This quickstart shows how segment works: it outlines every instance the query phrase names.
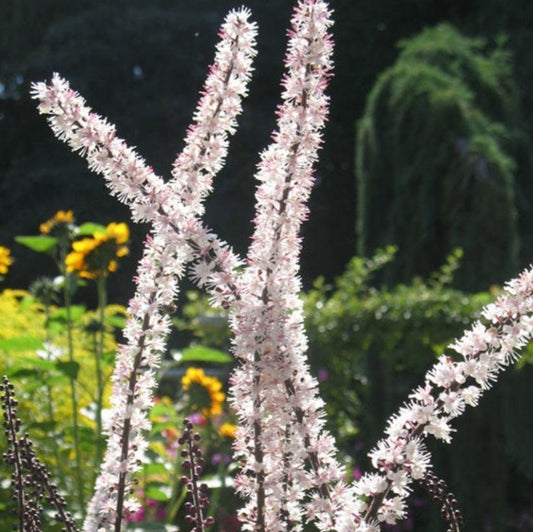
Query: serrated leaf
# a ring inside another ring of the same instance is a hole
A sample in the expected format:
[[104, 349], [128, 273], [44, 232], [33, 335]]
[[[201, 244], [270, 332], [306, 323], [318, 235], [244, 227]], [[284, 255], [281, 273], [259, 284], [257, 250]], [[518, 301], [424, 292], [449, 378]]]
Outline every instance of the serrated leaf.
[[34, 251], [42, 253], [50, 253], [57, 246], [58, 240], [54, 237], [42, 235], [40, 236], [16, 236], [15, 241], [20, 244], [25, 246]]
[[200, 362], [223, 363], [229, 363], [233, 361], [232, 357], [225, 352], [218, 350], [201, 346], [193, 346], [182, 350], [180, 362]]
[[76, 380], [80, 369], [80, 364], [74, 361], [56, 361], [55, 365], [58, 370], [73, 380]]
[[34, 351], [38, 349], [42, 348], [43, 344], [42, 340], [38, 338], [30, 336], [18, 336], [14, 337], [5, 339], [0, 339], [0, 350], [21, 352], [19, 351]]
[[97, 232], [106, 233], [106, 227], [100, 224], [95, 223], [91, 222], [86, 222], [79, 226], [77, 233], [78, 236], [91, 236]]

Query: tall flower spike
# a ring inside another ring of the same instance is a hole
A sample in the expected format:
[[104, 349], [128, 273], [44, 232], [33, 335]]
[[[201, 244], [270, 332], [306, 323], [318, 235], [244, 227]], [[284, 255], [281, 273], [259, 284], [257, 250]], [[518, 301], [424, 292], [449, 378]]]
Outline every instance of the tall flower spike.
[[322, 402], [318, 397], [317, 383], [310, 375], [305, 358], [307, 343], [304, 330], [298, 266], [300, 247], [299, 227], [308, 214], [306, 205], [313, 183], [313, 164], [316, 160], [329, 103], [324, 93], [331, 70], [332, 43], [328, 31], [332, 23], [325, 1], [303, 0], [298, 3], [293, 16], [286, 60], [287, 73], [283, 80], [282, 104], [278, 109], [278, 122], [271, 146], [262, 154], [257, 177], [260, 183], [256, 193], [255, 233], [248, 255], [248, 265], [238, 285], [240, 295], [231, 313], [231, 325], [235, 336], [234, 353], [243, 362], [232, 377], [232, 401], [242, 425], [237, 432], [236, 450], [244, 465], [237, 481], [239, 490], [247, 502], [240, 515], [247, 530], [300, 529], [305, 518], [315, 521], [320, 529], [333, 529], [337, 503], [333, 499], [335, 490], [342, 491], [343, 471], [335, 459], [336, 450], [332, 437], [324, 429]]
[[161, 239], [148, 237], [144, 254], [139, 264], [136, 294], [129, 304], [128, 312], [130, 316], [123, 331], [128, 344], [120, 345], [112, 378], [112, 409], [107, 429], [108, 442], [100, 474], [97, 479], [94, 492], [83, 528], [84, 532], [120, 532], [124, 516], [135, 512], [137, 503], [130, 495], [133, 491], [132, 476], [138, 470], [147, 447], [143, 432], [150, 428], [147, 413], [152, 405], [153, 391], [156, 384], [155, 376], [170, 328], [170, 320], [164, 309], [173, 303], [177, 290], [177, 277], [181, 272], [182, 264], [175, 260]]
[[506, 285], [506, 293], [495, 302], [485, 307], [482, 312], [485, 323], [478, 322], [458, 340], [448, 347], [459, 355], [459, 361], [444, 354], [427, 374], [425, 383], [410, 395], [410, 401], [395, 415], [390, 418], [386, 431], [386, 436], [369, 455], [378, 473], [364, 476], [352, 487], [360, 497], [358, 512], [353, 512], [352, 518], [357, 524], [356, 531], [378, 531], [380, 522], [394, 523], [405, 516], [405, 502], [412, 479], [421, 481], [430, 471], [430, 458], [421, 441], [429, 434], [450, 443], [452, 431], [451, 421], [462, 413], [467, 406], [475, 406], [481, 396], [504, 369], [518, 359], [518, 351], [530, 342], [533, 336], [533, 269], [529, 269]]
[[20, 421], [17, 414], [17, 401], [14, 395], [14, 387], [5, 375], [0, 386], [0, 399], [4, 413], [4, 427], [8, 444], [8, 449], [4, 456], [5, 461], [13, 466], [14, 470], [12, 477], [14, 493], [13, 499], [17, 502], [18, 525], [15, 529], [21, 532], [41, 532], [42, 528], [41, 517], [43, 512], [41, 501], [46, 498], [48, 503], [55, 511], [54, 519], [60, 523], [64, 532], [79, 532], [72, 516], [66, 509], [66, 503], [59, 493], [57, 486], [50, 481], [50, 476], [44, 464], [42, 464], [35, 454], [32, 444], [27, 434], [19, 437]]
[[[113, 413], [107, 451], [84, 527], [85, 531], [120, 530], [123, 514], [132, 511], [132, 502], [124, 497], [145, 444], [140, 431], [147, 426], [146, 412], [154, 385], [153, 369], [158, 363], [158, 352], [163, 348], [168, 326], [160, 311], [176, 296], [176, 285], [191, 257], [191, 249], [197, 250], [197, 257], [207, 263], [212, 283], [219, 285], [217, 296], [227, 299], [233, 288], [220, 289], [223, 281], [227, 287], [231, 279], [225, 272], [232, 272], [239, 262], [229, 248], [203, 227], [199, 219], [202, 209], [201, 202], [210, 189], [213, 175], [223, 162], [227, 147], [227, 136], [233, 132], [251, 70], [251, 61], [255, 53], [255, 25], [248, 21], [249, 11], [241, 10], [229, 14], [221, 30], [222, 39], [196, 115], [196, 124], [190, 128], [185, 151], [175, 162], [172, 183], [166, 185], [125, 142], [116, 137], [114, 128], [87, 107], [84, 100], [70, 88], [67, 82], [55, 74], [50, 85], [40, 83], [33, 86], [33, 96], [40, 100], [39, 111], [49, 115], [50, 125], [57, 136], [87, 159], [92, 169], [103, 174], [112, 193], [129, 206], [136, 221], [152, 221], [157, 237], [149, 241], [139, 268], [138, 290], [129, 307], [132, 317], [126, 328], [128, 345], [121, 347], [114, 374]], [[148, 341], [149, 330], [155, 323], [155, 328]]]

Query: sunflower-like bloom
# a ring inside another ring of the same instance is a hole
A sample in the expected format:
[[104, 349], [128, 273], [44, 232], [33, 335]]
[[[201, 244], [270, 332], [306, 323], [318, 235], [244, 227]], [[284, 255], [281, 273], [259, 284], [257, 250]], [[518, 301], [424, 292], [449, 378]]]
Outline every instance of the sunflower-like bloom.
[[69, 231], [74, 219], [73, 211], [71, 210], [66, 211], [62, 210], [58, 210], [55, 215], [45, 222], [41, 223], [39, 229], [42, 234], [54, 236], [58, 236], [63, 234]]
[[95, 279], [99, 277], [105, 276], [116, 271], [118, 267], [117, 259], [129, 254], [129, 247], [126, 245], [129, 239], [129, 227], [124, 223], [118, 223], [112, 222], [107, 227], [105, 232], [95, 232], [92, 237], [84, 238], [80, 240], [73, 242], [72, 247], [73, 251], [68, 254], [65, 260], [67, 272], [72, 273], [76, 273], [80, 277], [88, 279]]
[[3, 246], [0, 246], [0, 275], [5, 275], [8, 271], [9, 267], [13, 264], [13, 259], [10, 254], [11, 253], [9, 249]]
[[184, 390], [188, 392], [190, 405], [193, 409], [201, 412], [203, 416], [207, 418], [216, 416], [222, 412], [222, 407], [226, 396], [222, 391], [222, 383], [215, 377], [205, 375], [203, 368], [189, 367], [182, 378], [181, 383]]

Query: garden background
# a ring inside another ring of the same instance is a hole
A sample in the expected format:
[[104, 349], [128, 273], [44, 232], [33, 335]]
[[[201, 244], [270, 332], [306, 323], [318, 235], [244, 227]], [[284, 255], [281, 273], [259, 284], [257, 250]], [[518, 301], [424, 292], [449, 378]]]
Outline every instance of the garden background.
[[[378, 439], [386, 419], [418, 382], [437, 355], [506, 278], [533, 261], [532, 165], [530, 157], [533, 72], [533, 7], [528, 1], [331, 1], [335, 14], [335, 76], [331, 83], [331, 112], [304, 235], [302, 270], [308, 308], [312, 363], [317, 375], [321, 375], [333, 426], [356, 469], [365, 469], [365, 452]], [[55, 275], [53, 262], [13, 242], [16, 235], [36, 235], [40, 224], [60, 209], [73, 209], [78, 221], [108, 222], [129, 220], [128, 212], [109, 197], [102, 180], [89, 174], [83, 162], [53, 139], [29, 98], [29, 82], [49, 78], [55, 70], [70, 80], [98, 112], [117, 124], [120, 134], [165, 176], [191, 115], [213, 53], [217, 29], [226, 12], [237, 4], [226, 0], [122, 1], [3, 1], [0, 22], [0, 244], [9, 247], [16, 259], [3, 283], [6, 288], [26, 288], [38, 275]], [[469, 530], [527, 530], [533, 528], [533, 412], [528, 394], [533, 376], [528, 364], [506, 375], [481, 406], [461, 419], [452, 450], [442, 450], [440, 471], [460, 500]], [[207, 224], [242, 253], [247, 247], [253, 208], [253, 176], [259, 150], [266, 146], [278, 99], [285, 37], [292, 1], [246, 1], [259, 25], [259, 51], [251, 92], [225, 167], [207, 207]], [[109, 285], [109, 301], [125, 304], [133, 292], [131, 280], [147, 227], [131, 227], [130, 253]], [[174, 349], [196, 340], [213, 348], [228, 349], [223, 333], [215, 335], [205, 332], [204, 306], [195, 300], [186, 308], [194, 334], [175, 332]], [[389, 249], [369, 262], [352, 258], [357, 252], [370, 256], [391, 243], [399, 246], [394, 260]], [[96, 292], [89, 287], [76, 296], [95, 308]], [[436, 515], [424, 513], [420, 521], [435, 531]], [[464, 253], [446, 259], [459, 246]], [[447, 22], [433, 33], [419, 33]], [[4, 366], [12, 355], [4, 349]], [[419, 506], [430, 506], [420, 496]]]

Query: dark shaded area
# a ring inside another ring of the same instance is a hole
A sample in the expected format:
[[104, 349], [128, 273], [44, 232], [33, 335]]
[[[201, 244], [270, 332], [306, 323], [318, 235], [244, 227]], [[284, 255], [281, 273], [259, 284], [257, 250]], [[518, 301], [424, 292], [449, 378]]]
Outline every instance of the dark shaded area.
[[[109, 197], [101, 178], [90, 175], [82, 161], [54, 139], [28, 97], [30, 81], [48, 79], [55, 70], [68, 79], [96, 111], [117, 124], [119, 132], [161, 174], [166, 176], [194, 110], [197, 97], [213, 55], [217, 29], [227, 11], [241, 4], [226, 0], [159, 0], [151, 2], [118, 0], [108, 4], [94, 0], [73, 3], [66, 0], [3, 0], [0, 21], [0, 80], [4, 86], [0, 102], [0, 243], [10, 245], [15, 234], [35, 234], [39, 223], [61, 208], [73, 208], [79, 221], [128, 220], [128, 212]], [[331, 85], [332, 108], [311, 205], [311, 219], [305, 228], [302, 273], [306, 285], [320, 273], [330, 278], [339, 274], [355, 249], [354, 123], [361, 115], [366, 97], [379, 72], [392, 64], [397, 55], [396, 41], [446, 19], [467, 33], [493, 38], [501, 31], [507, 32], [517, 66], [516, 73], [526, 121], [533, 108], [533, 98], [527, 88], [533, 72], [529, 59], [533, 32], [526, 22], [533, 17], [533, 7], [527, 1], [453, 1], [331, 0], [335, 11], [336, 73]], [[250, 0], [246, 2], [260, 26], [259, 53], [249, 99], [227, 161], [207, 210], [208, 222], [241, 253], [246, 250], [253, 207], [253, 175], [259, 151], [267, 145], [280, 92], [279, 85], [287, 29], [292, 3], [285, 0]], [[10, 284], [24, 286], [45, 266], [34, 262], [34, 256], [16, 247], [17, 264], [10, 274]], [[127, 279], [132, 272], [146, 228], [134, 228], [134, 256], [123, 266], [124, 274], [116, 283], [114, 296], [124, 300], [131, 291]]]

